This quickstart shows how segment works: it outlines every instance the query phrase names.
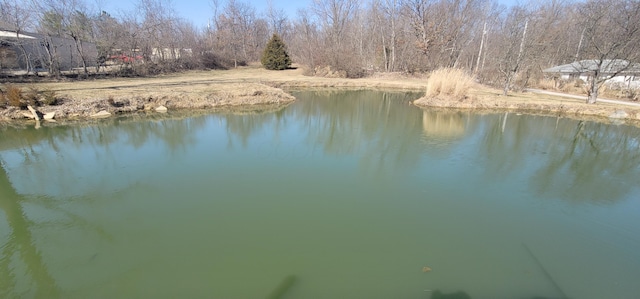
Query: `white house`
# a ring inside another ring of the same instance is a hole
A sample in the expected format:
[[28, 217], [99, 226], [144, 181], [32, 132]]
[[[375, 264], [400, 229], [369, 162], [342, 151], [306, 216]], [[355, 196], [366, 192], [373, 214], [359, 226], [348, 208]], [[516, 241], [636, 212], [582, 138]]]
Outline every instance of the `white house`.
[[597, 70], [599, 78], [609, 78], [606, 84], [619, 88], [640, 89], [640, 64], [630, 62], [626, 60], [617, 59], [611, 60], [603, 60], [601, 64], [599, 60], [584, 60], [578, 61], [568, 64], [560, 65], [543, 70], [544, 74], [555, 76], [563, 80], [580, 79], [586, 82], [592, 79]]

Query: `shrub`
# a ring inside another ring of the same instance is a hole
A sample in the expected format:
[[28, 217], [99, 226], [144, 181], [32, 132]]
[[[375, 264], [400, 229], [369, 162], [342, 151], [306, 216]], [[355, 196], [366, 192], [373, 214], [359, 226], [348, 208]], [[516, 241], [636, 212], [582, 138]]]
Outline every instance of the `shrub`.
[[228, 61], [216, 54], [211, 52], [204, 52], [200, 57], [200, 62], [204, 68], [209, 69], [220, 69], [224, 70], [229, 69], [229, 65], [233, 66], [233, 61]]
[[22, 93], [22, 101], [24, 104], [24, 108], [27, 105], [35, 106], [50, 105], [56, 105], [60, 103], [60, 102], [56, 95], [55, 91], [48, 89], [42, 90], [42, 91], [36, 88], [29, 88], [26, 93]]
[[7, 104], [7, 102], [4, 91], [3, 92], [0, 88], [0, 108], [6, 108]]
[[431, 73], [427, 83], [426, 96], [431, 97], [447, 96], [462, 100], [467, 96], [467, 92], [473, 84], [473, 78], [462, 70], [453, 68], [441, 68]]
[[49, 105], [56, 105], [60, 104], [60, 100], [57, 96], [55, 92], [55, 91], [48, 89], [45, 90], [40, 92], [41, 97], [40, 98], [40, 104]]
[[273, 35], [267, 44], [264, 50], [261, 60], [262, 65], [269, 70], [283, 70], [289, 68], [291, 65], [291, 60], [286, 50], [286, 46], [279, 36], [277, 34], [273, 34]]
[[26, 109], [27, 105], [26, 101], [23, 101], [23, 97], [22, 90], [18, 87], [12, 85], [8, 85], [5, 93], [5, 97], [6, 99], [7, 105], [15, 107], [19, 107], [21, 109]]
[[22, 96], [23, 101], [28, 105], [34, 106], [38, 106], [39, 103], [40, 93], [37, 88], [29, 88]]

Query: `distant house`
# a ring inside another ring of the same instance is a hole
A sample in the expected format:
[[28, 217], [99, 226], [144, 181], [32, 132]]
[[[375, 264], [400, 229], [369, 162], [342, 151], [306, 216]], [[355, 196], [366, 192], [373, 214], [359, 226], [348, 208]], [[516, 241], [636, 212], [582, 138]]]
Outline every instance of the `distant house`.
[[586, 60], [578, 61], [568, 64], [560, 65], [543, 70], [544, 73], [565, 80], [580, 79], [586, 82], [591, 79], [596, 71], [599, 71], [599, 78], [606, 78], [611, 77], [607, 82], [607, 84], [618, 87], [635, 89], [640, 87], [640, 63], [632, 63], [626, 60], [618, 59], [614, 60], [603, 60], [601, 64], [599, 60]]
[[156, 62], [160, 60], [169, 60], [178, 59], [182, 57], [187, 57], [192, 56], [192, 49], [188, 48], [152, 48], [151, 55], [151, 59]]
[[[40, 72], [48, 70], [48, 54], [46, 46], [47, 41], [53, 49], [59, 69], [62, 71], [69, 71], [82, 66], [82, 58], [76, 49], [75, 40], [63, 38], [46, 36], [41, 34], [23, 32], [19, 34], [14, 30], [4, 27], [0, 26], [0, 72], [8, 72], [17, 73], [27, 71], [28, 66], [30, 71], [36, 71]], [[88, 67], [97, 65], [97, 49], [94, 43], [82, 42], [83, 53]]]

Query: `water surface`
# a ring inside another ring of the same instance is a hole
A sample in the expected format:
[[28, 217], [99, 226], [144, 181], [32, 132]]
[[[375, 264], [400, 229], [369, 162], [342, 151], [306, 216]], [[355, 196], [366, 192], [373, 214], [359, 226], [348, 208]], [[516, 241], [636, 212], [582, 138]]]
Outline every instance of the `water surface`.
[[510, 114], [482, 115], [457, 111], [422, 110], [408, 104], [416, 94], [369, 92], [306, 91], [294, 93], [300, 101], [279, 111], [259, 114], [217, 114], [179, 118], [144, 119], [118, 118], [91, 124], [22, 129], [1, 129], [0, 136], [0, 298], [266, 298], [280, 285], [287, 285], [281, 298], [448, 298], [441, 295], [457, 295], [468, 298], [636, 298], [640, 292], [640, 144], [639, 128], [547, 117]]

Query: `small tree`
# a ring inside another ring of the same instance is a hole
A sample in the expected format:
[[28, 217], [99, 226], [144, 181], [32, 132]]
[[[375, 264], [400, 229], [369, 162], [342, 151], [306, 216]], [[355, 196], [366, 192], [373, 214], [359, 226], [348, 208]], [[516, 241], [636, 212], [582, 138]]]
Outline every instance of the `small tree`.
[[272, 70], [283, 70], [291, 66], [291, 60], [286, 50], [286, 46], [279, 36], [277, 34], [273, 34], [273, 35], [267, 44], [264, 50], [261, 60], [262, 65], [267, 69]]

